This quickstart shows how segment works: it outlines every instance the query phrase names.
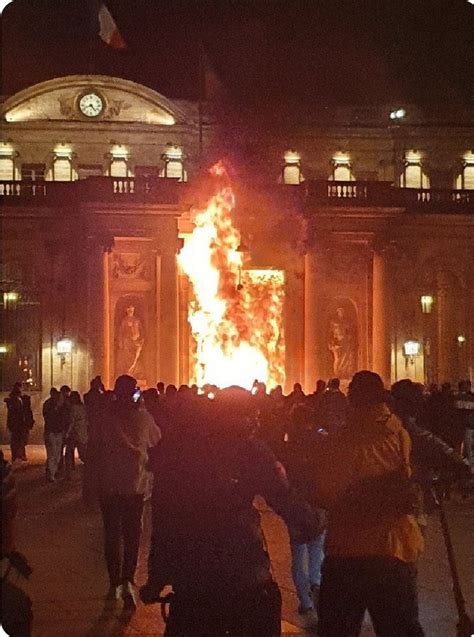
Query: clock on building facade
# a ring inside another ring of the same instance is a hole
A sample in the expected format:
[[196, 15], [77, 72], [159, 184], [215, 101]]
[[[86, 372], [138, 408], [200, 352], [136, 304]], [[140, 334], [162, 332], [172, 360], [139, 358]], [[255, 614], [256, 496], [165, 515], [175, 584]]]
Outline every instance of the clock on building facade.
[[96, 92], [91, 91], [81, 95], [78, 100], [78, 107], [82, 115], [89, 118], [96, 118], [100, 116], [103, 112], [105, 103], [103, 97]]

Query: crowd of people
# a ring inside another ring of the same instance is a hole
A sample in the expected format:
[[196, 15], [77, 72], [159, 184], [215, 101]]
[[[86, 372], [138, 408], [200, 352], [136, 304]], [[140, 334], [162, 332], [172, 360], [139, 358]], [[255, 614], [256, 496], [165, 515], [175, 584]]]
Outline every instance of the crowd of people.
[[[107, 390], [97, 376], [84, 396], [66, 386], [52, 389], [43, 406], [47, 480], [70, 479], [74, 470], [76, 450], [83, 465], [83, 496], [90, 505], [97, 501], [103, 518], [105, 557], [110, 583], [109, 595], [133, 611], [137, 602], [135, 580], [145, 494], [151, 495], [152, 534], [148, 566], [148, 580], [139, 593], [145, 604], [157, 601], [166, 585], [173, 588], [166, 632], [167, 636], [254, 635], [280, 635], [281, 595], [271, 573], [271, 565], [253, 498], [260, 496], [282, 517], [288, 527], [293, 575], [301, 615], [317, 613], [319, 634], [323, 637], [358, 634], [367, 608], [378, 635], [422, 635], [417, 606], [416, 562], [423, 548], [423, 532], [432, 503], [432, 479], [441, 477], [447, 483], [472, 479], [472, 431], [474, 427], [474, 398], [469, 381], [460, 381], [457, 393], [447, 385], [428, 389], [409, 380], [397, 381], [388, 392], [377, 374], [363, 370], [355, 374], [345, 395], [338, 379], [317, 382], [314, 393], [306, 395], [298, 383], [286, 397], [279, 386], [268, 392], [264, 384], [256, 381], [251, 391], [236, 387], [228, 388], [163, 385], [140, 391], [134, 378], [125, 375], [118, 378], [113, 391]], [[29, 402], [17, 384], [6, 401], [14, 464], [24, 462], [28, 432], [34, 423]]]

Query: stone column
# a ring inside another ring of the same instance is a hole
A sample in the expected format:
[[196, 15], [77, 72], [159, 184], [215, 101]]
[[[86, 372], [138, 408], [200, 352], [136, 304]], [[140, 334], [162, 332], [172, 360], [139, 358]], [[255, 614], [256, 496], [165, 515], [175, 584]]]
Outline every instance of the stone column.
[[167, 252], [161, 254], [160, 295], [161, 316], [160, 329], [160, 367], [161, 375], [160, 380], [168, 384], [173, 384], [177, 385], [179, 381], [178, 374], [178, 286], [176, 252]]
[[110, 306], [108, 272], [108, 263], [109, 255], [100, 241], [92, 240], [89, 248], [88, 259], [88, 304], [87, 327], [89, 362], [89, 374], [91, 378], [97, 375], [101, 376], [106, 387], [110, 387], [112, 382], [110, 366]]
[[304, 377], [305, 391], [309, 393], [314, 391], [317, 379], [325, 377], [325, 369], [324, 348], [322, 324], [324, 311], [321, 291], [322, 287], [322, 272], [320, 258], [316, 249], [305, 255], [305, 291], [304, 314]]
[[374, 250], [373, 259], [372, 300], [372, 366], [373, 370], [380, 375], [386, 385], [389, 386], [391, 382], [391, 351], [390, 328], [390, 308], [391, 294], [387, 279], [387, 270], [386, 257], [382, 251]]
[[449, 323], [450, 322], [449, 309], [449, 278], [446, 272], [440, 270], [437, 274], [437, 298], [436, 300], [438, 336], [437, 349], [437, 380], [441, 383], [450, 381], [450, 335], [451, 331]]

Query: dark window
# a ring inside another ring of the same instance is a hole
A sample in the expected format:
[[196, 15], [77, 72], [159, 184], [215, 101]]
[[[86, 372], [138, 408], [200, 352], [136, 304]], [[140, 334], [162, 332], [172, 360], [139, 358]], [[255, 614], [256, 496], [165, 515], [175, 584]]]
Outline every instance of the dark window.
[[159, 170], [160, 170], [158, 166], [141, 166], [137, 165], [135, 168], [135, 177], [144, 178], [159, 177]]
[[33, 267], [23, 267], [18, 263], [0, 263], [0, 391], [10, 391], [15, 382], [22, 382], [25, 390], [37, 390], [41, 388], [41, 308], [38, 297], [34, 292], [38, 287], [35, 278], [35, 271]]
[[40, 304], [25, 299], [20, 296], [16, 303], [3, 303], [0, 312], [1, 321], [0, 334], [1, 347], [0, 358], [0, 379], [2, 391], [9, 391], [15, 382], [21, 381], [25, 390], [38, 390], [41, 386], [41, 359], [40, 355], [41, 335]]
[[24, 181], [45, 181], [45, 164], [23, 164], [21, 167], [21, 179]]
[[104, 171], [102, 165], [98, 164], [97, 165], [93, 164], [80, 164], [78, 167], [78, 179], [85, 179], [89, 177], [98, 176], [104, 176]]

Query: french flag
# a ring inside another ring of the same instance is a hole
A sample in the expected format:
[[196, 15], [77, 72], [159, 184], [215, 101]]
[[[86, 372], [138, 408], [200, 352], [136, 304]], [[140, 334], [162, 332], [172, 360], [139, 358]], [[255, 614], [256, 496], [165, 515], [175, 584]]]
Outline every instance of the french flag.
[[120, 50], [126, 48], [126, 44], [120, 33], [116, 24], [110, 12], [103, 2], [100, 7], [98, 16], [100, 28], [99, 33], [100, 38], [108, 45], [112, 48]]

